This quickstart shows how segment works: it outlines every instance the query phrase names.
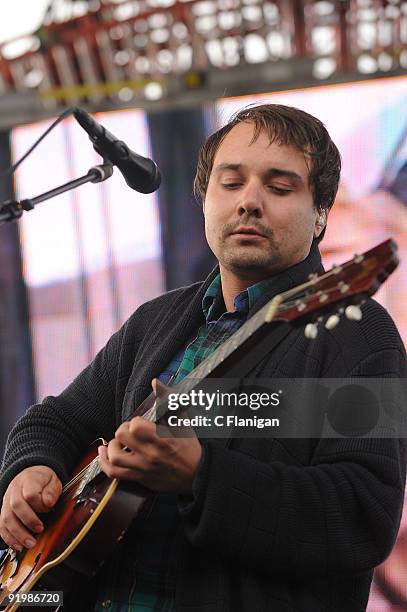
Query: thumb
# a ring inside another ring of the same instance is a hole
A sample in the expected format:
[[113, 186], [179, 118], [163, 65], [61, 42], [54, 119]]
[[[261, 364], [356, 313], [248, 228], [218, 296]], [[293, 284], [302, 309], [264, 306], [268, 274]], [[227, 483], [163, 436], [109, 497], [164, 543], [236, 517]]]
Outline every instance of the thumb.
[[42, 491], [42, 500], [44, 505], [50, 508], [55, 505], [61, 493], [62, 489], [62, 484], [56, 474], [52, 473], [49, 480], [45, 485]]
[[172, 390], [170, 387], [161, 382], [158, 378], [154, 378], [151, 382], [151, 387], [152, 385], [153, 392], [157, 399], [162, 399], [166, 397]]

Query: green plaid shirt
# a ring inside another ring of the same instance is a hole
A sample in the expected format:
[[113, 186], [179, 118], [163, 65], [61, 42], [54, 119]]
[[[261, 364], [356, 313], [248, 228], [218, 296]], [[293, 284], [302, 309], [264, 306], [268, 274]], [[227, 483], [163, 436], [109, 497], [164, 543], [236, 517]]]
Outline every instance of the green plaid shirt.
[[[113, 556], [101, 571], [98, 580], [98, 598], [93, 611], [128, 612], [173, 612], [175, 608], [175, 587], [177, 560], [177, 539], [181, 534], [181, 523], [178, 510], [178, 496], [174, 494], [159, 494], [151, 495], [129, 530], [123, 542], [117, 545]], [[205, 292], [202, 303], [202, 307], [206, 322], [198, 329], [197, 333], [173, 359], [159, 378], [165, 383], [179, 382], [205, 359], [246, 321], [249, 312], [255, 303], [266, 291], [272, 281], [266, 280], [256, 284], [237, 295], [234, 300], [235, 311], [226, 313], [221, 291], [221, 281], [219, 273]]]

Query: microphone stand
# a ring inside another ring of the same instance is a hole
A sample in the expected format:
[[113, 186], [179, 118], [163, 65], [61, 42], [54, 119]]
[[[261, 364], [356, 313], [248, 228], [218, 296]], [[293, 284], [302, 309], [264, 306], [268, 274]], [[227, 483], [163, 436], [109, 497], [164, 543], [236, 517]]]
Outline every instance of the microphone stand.
[[102, 182], [112, 176], [113, 172], [113, 164], [109, 161], [105, 159], [103, 164], [91, 168], [86, 175], [70, 181], [60, 186], [33, 198], [21, 200], [22, 201], [8, 200], [0, 203], [0, 225], [6, 222], [14, 221], [22, 216], [23, 212], [33, 210], [36, 205], [42, 202], [75, 188], [88, 182], [97, 183]]

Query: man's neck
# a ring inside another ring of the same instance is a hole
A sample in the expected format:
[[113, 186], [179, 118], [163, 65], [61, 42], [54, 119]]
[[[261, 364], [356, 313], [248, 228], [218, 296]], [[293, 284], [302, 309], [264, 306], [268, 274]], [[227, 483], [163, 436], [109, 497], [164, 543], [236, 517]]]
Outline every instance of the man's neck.
[[[294, 269], [302, 262], [297, 262], [297, 264], [293, 264], [285, 268], [264, 274], [259, 273], [258, 275], [253, 274], [243, 275], [238, 275], [226, 268], [220, 263], [219, 266], [220, 270], [222, 293], [227, 312], [232, 312], [235, 310], [234, 305], [234, 300], [237, 295], [251, 286], [275, 275], [279, 274], [285, 270], [290, 268]], [[321, 265], [319, 252], [316, 244], [313, 248], [312, 246], [310, 252], [302, 261], [304, 262], [311, 256], [317, 254], [319, 258], [319, 265]]]
[[268, 276], [260, 275], [257, 277], [250, 276], [246, 277], [238, 276], [229, 270], [225, 269], [220, 263], [220, 269], [222, 293], [227, 312], [232, 312], [235, 310], [234, 305], [234, 300], [237, 295], [245, 290], [249, 287], [269, 277]]

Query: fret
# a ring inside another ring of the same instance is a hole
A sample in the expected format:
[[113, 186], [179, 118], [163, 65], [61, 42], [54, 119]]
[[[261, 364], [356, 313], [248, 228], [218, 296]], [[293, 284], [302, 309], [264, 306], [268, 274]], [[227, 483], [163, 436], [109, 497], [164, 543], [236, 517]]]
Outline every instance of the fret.
[[258, 326], [258, 322], [256, 317], [254, 315], [248, 322], [248, 326], [246, 334], [249, 336], [250, 336], [257, 330]]

